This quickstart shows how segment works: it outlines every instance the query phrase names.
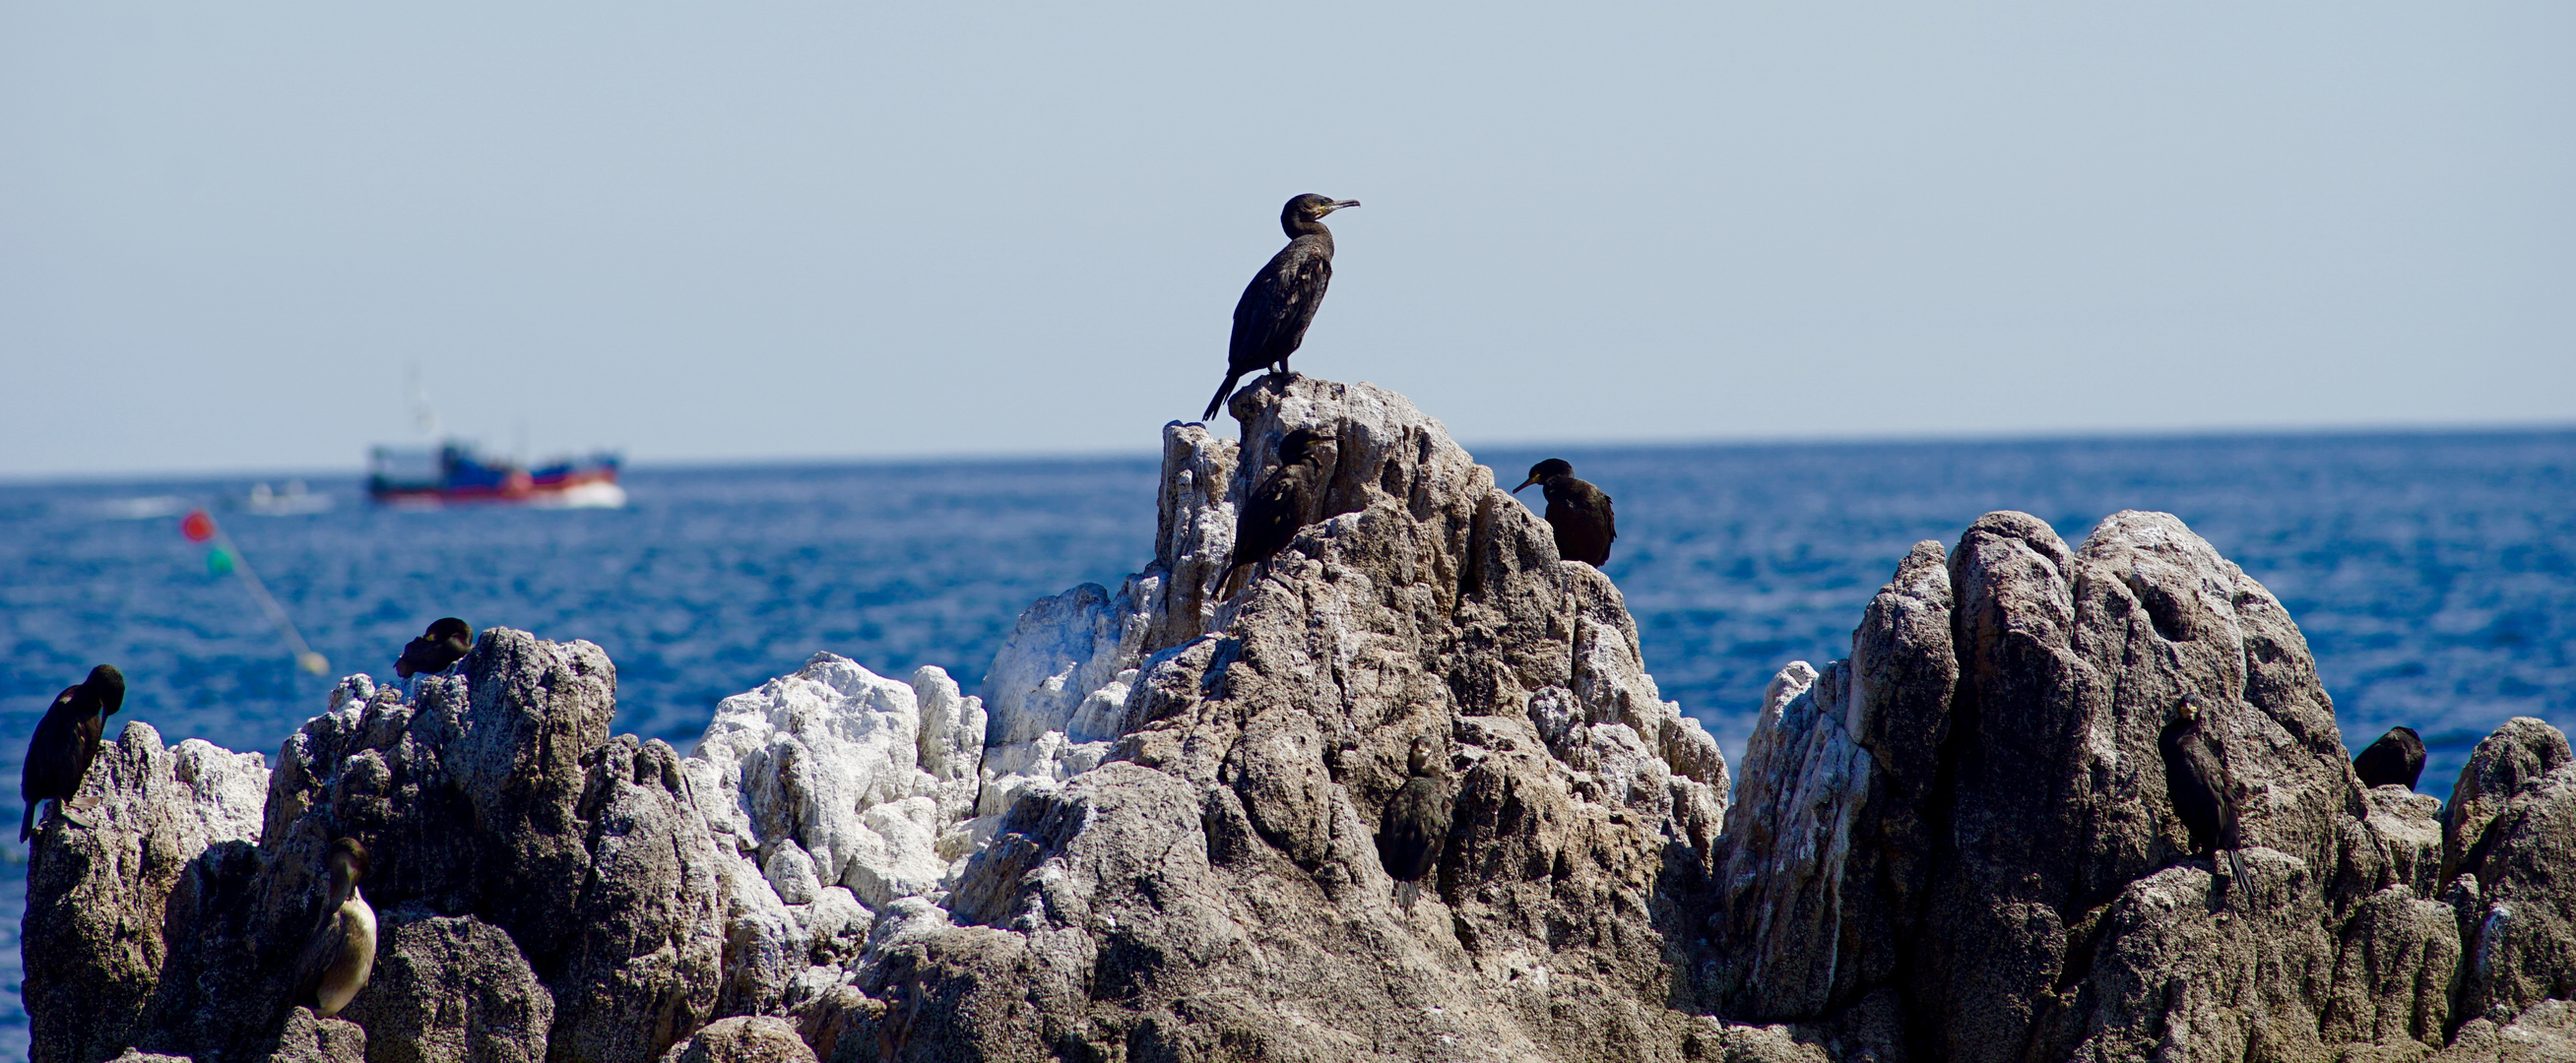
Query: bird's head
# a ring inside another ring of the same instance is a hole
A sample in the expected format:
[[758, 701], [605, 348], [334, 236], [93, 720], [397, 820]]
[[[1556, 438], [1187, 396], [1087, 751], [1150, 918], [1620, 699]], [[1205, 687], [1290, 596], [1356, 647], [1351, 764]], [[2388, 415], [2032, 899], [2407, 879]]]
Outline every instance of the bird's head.
[[447, 642], [466, 645], [470, 645], [473, 639], [473, 630], [471, 625], [459, 618], [447, 617], [433, 622], [426, 630], [424, 637], [435, 642]]
[[1357, 200], [1333, 200], [1323, 195], [1308, 193], [1295, 196], [1284, 205], [1281, 223], [1292, 230], [1301, 224], [1315, 222], [1340, 209], [1357, 207], [1361, 205]]
[[2181, 722], [2188, 724], [2197, 722], [2202, 714], [2202, 710], [2195, 701], [2185, 700], [2178, 710], [2178, 715]]
[[104, 715], [112, 715], [120, 710], [126, 690], [126, 683], [121, 671], [112, 665], [100, 664], [93, 669], [81, 686], [99, 702]]
[[1408, 757], [1408, 770], [1411, 775], [1420, 776], [1429, 774], [1433, 758], [1437, 752], [1434, 740], [1429, 735], [1417, 736], [1412, 740]]
[[1336, 445], [1334, 437], [1309, 429], [1301, 428], [1290, 431], [1280, 442], [1277, 453], [1281, 464], [1294, 464], [1318, 457], [1315, 451]]
[[1572, 466], [1565, 460], [1551, 458], [1538, 463], [1531, 468], [1525, 481], [1513, 489], [1514, 493], [1533, 484], [1540, 483], [1551, 477], [1572, 474]]
[[370, 858], [367, 848], [354, 837], [342, 837], [334, 841], [326, 854], [326, 862], [330, 872], [335, 878], [343, 876], [353, 884], [362, 879], [368, 870]]

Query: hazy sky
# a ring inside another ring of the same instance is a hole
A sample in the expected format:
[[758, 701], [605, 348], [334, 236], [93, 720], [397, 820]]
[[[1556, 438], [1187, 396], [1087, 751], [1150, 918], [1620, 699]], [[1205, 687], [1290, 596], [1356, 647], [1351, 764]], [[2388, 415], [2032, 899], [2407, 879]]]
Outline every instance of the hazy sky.
[[1337, 278], [1295, 368], [1403, 390], [1467, 441], [1579, 441], [2571, 422], [2576, 406], [2576, 5], [2356, 4], [1565, 6], [1181, 5], [1159, 10], [1024, 5], [0, 3], [0, 476], [356, 466], [367, 443], [405, 440], [404, 369], [416, 362], [448, 427], [506, 448], [522, 426], [539, 452], [615, 444], [639, 462], [947, 453], [1148, 451], [1162, 422], [1196, 415], [1221, 375], [1231, 304], [1277, 246], [1280, 202], [1307, 190], [1366, 202], [1336, 218]]

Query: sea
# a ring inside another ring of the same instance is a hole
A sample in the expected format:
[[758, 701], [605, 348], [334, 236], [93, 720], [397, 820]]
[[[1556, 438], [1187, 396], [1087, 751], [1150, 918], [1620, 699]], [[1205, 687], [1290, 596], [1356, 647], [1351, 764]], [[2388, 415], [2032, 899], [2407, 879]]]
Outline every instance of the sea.
[[[602, 645], [618, 667], [617, 729], [691, 748], [718, 703], [831, 650], [890, 677], [938, 664], [972, 691], [1022, 608], [1079, 583], [1115, 584], [1151, 559], [1157, 464], [1145, 457], [631, 468], [624, 508], [551, 510], [488, 506], [401, 510], [368, 504], [356, 475], [305, 475], [305, 512], [280, 512], [284, 476], [0, 483], [0, 774], [16, 778], [30, 732], [54, 694], [99, 662], [117, 663], [130, 680], [122, 723], [147, 720], [171, 743], [190, 737], [269, 754], [323, 703], [333, 679], [300, 672], [238, 572], [226, 573], [180, 531], [182, 513], [203, 506], [335, 676], [363, 671], [388, 680], [401, 645], [444, 614]], [[1622, 587], [1662, 693], [1708, 725], [1738, 763], [1766, 681], [1787, 662], [1843, 657], [1863, 607], [1914, 541], [1952, 543], [1980, 513], [2013, 508], [2047, 519], [2070, 544], [2122, 508], [2171, 511], [2272, 590], [2305, 632], [2349, 746], [2359, 749], [2394, 724], [2417, 728], [2432, 751], [2421, 789], [2444, 797], [2477, 739], [2515, 715], [2576, 728], [2576, 429], [2528, 431], [1476, 449], [1507, 485], [1539, 458], [1562, 457], [1616, 498], [1621, 534], [1606, 572]], [[27, 1054], [16, 920], [0, 928], [0, 1057]], [[0, 845], [0, 908], [24, 912], [25, 848]]]

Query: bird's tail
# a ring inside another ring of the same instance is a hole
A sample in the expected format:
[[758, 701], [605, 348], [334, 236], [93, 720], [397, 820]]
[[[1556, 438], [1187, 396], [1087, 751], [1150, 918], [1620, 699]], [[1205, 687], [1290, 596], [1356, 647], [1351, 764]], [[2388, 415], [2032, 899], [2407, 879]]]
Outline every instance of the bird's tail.
[[39, 802], [31, 800], [27, 803], [22, 821], [20, 840], [24, 844], [32, 835], [36, 809]]
[[1405, 915], [1410, 916], [1418, 896], [1419, 887], [1417, 882], [1405, 881], [1398, 884], [1396, 895], [1399, 904]]
[[1223, 407], [1240, 376], [1239, 372], [1229, 371], [1211, 401], [1202, 417], [1202, 422], [1212, 422]]
[[2250, 881], [2239, 849], [2228, 849], [2227, 856], [2234, 878], [2241, 888], [2245, 885], [2250, 885]]

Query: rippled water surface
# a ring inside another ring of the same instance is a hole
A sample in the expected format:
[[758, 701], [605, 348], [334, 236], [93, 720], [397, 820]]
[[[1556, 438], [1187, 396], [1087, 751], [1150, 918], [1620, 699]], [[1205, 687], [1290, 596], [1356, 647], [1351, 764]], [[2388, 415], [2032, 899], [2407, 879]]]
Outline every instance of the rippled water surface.
[[[831, 649], [890, 676], [941, 664], [972, 691], [1016, 614], [1032, 600], [1087, 580], [1111, 585], [1150, 558], [1156, 466], [1139, 460], [634, 470], [622, 511], [382, 510], [363, 503], [355, 479], [311, 481], [338, 504], [321, 514], [260, 517], [237, 506], [251, 480], [0, 485], [0, 771], [16, 778], [25, 738], [53, 694], [102, 660], [119, 664], [132, 685], [124, 714], [164, 734], [268, 753], [320, 705], [329, 681], [298, 673], [236, 578], [214, 575], [177, 529], [176, 506], [207, 504], [333, 669], [388, 676], [400, 645], [441, 614], [600, 643], [618, 665], [620, 728], [688, 747], [718, 701]], [[2499, 434], [2373, 435], [1479, 451], [1512, 482], [1538, 457], [1564, 456], [1617, 499], [1621, 534], [1608, 570], [1625, 591], [1662, 691], [1710, 725], [1737, 759], [1765, 681], [1787, 660], [1841, 657], [1861, 608], [1913, 541], [1955, 539], [1983, 511], [2018, 508], [2050, 521], [2072, 544], [2103, 516], [2124, 508], [2172, 511], [2280, 596], [2307, 635], [2352, 747], [2396, 723], [2415, 726], [2434, 748], [2423, 789], [2442, 796], [2476, 738], [2514, 714], [2576, 724], [2576, 431]], [[0, 1000], [0, 1057], [25, 1055], [25, 1017], [13, 992]], [[24, 848], [9, 846], [0, 907], [24, 907]], [[0, 926], [0, 976], [14, 990], [20, 968], [14, 920]]]

